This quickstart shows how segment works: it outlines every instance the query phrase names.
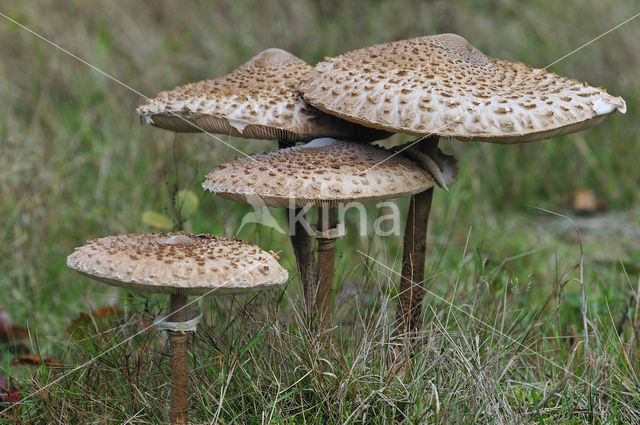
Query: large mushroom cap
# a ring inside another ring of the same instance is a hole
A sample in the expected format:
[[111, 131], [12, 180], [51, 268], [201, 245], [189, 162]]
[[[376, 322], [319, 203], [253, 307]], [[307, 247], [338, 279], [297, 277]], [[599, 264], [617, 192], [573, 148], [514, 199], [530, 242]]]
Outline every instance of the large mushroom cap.
[[212, 80], [206, 80], [181, 86], [169, 91], [163, 91], [136, 110], [143, 121], [158, 127], [178, 132], [197, 132], [201, 131], [257, 139], [275, 139], [287, 142], [305, 141], [324, 136], [339, 137], [351, 140], [374, 140], [388, 137], [386, 133], [363, 127], [321, 112], [304, 102], [298, 88], [302, 77], [312, 69], [310, 65], [284, 50], [273, 48], [260, 53], [228, 75]]
[[604, 89], [591, 87], [584, 83], [524, 65], [488, 57], [456, 34], [442, 34], [382, 44], [356, 50], [318, 64], [313, 71], [307, 74], [301, 86], [306, 101], [321, 110], [356, 123], [388, 131], [422, 136], [432, 134], [459, 139], [504, 143], [513, 143], [537, 140], [574, 132], [594, 125], [616, 110], [625, 113], [626, 107], [623, 98], [610, 96]]
[[278, 264], [275, 254], [266, 252], [256, 246], [238, 240], [203, 234], [195, 235], [180, 232], [159, 234], [135, 234], [107, 237], [89, 241], [86, 245], [78, 248], [67, 259], [67, 266], [91, 278], [110, 284], [141, 292], [192, 294], [224, 294], [254, 291], [281, 284], [288, 279], [287, 271]]
[[[411, 160], [373, 146], [327, 138], [322, 138], [303, 145], [239, 159], [219, 166], [206, 177], [203, 187], [226, 198], [242, 202], [284, 208], [329, 205], [358, 201], [363, 202], [397, 197], [420, 192], [434, 186], [434, 181], [430, 174]], [[456, 179], [457, 169], [453, 157], [443, 157], [442, 168], [448, 185]]]

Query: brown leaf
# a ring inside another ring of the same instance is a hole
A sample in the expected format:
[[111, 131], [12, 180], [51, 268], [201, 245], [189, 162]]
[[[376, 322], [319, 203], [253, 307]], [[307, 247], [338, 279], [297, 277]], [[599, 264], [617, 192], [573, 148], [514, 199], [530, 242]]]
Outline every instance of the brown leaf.
[[49, 358], [43, 359], [37, 355], [19, 355], [16, 361], [11, 363], [11, 366], [37, 366], [41, 365], [50, 366], [58, 366], [61, 364], [53, 358]]
[[110, 315], [119, 314], [121, 314], [125, 312], [120, 308], [116, 306], [106, 306], [108, 307], [103, 307], [93, 310], [91, 313], [92, 316], [97, 317], [104, 318]]
[[27, 329], [22, 327], [16, 326], [10, 326], [8, 327], [0, 327], [0, 341], [11, 342], [29, 341], [29, 333]]
[[89, 314], [81, 312], [76, 319], [73, 319], [67, 329], [68, 332], [72, 334], [78, 330], [89, 330], [93, 333], [101, 332], [111, 327], [114, 321], [121, 319], [124, 314], [123, 310], [121, 308], [114, 306], [108, 306], [95, 309]]
[[7, 345], [9, 350], [14, 353], [28, 353], [29, 331], [25, 328], [19, 326], [13, 325], [9, 315], [4, 308], [0, 307], [0, 345]]
[[579, 188], [573, 193], [573, 208], [576, 214], [590, 215], [599, 212], [605, 211], [608, 209], [606, 204], [598, 199], [595, 192], [591, 189]]
[[[117, 306], [99, 308], [89, 313], [80, 313], [76, 319], [72, 320], [67, 328], [67, 331], [75, 342], [81, 345], [93, 344], [93, 341], [104, 337], [108, 338], [113, 337], [114, 333], [110, 331], [117, 329], [117, 332], [123, 332], [122, 337], [131, 336], [137, 337], [141, 339], [144, 338], [146, 333], [156, 334], [153, 325], [153, 318], [144, 316], [140, 317], [135, 316], [126, 318], [123, 310]], [[147, 349], [163, 349], [167, 342], [161, 334], [159, 338], [153, 338], [153, 345], [143, 345], [138, 354], [145, 354]], [[136, 337], [131, 343], [135, 345]]]

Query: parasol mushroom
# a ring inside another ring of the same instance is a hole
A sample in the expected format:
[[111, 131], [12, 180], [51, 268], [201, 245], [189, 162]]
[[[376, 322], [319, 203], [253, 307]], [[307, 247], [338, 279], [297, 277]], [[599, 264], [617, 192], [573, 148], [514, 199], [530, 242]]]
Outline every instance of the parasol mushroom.
[[[416, 135], [428, 143], [418, 143], [416, 148], [425, 152], [435, 151], [439, 137], [498, 143], [522, 143], [561, 135], [585, 129], [602, 121], [616, 110], [625, 113], [626, 105], [622, 98], [609, 95], [605, 90], [539, 69], [488, 57], [457, 34], [442, 34], [381, 44], [356, 50], [321, 62], [305, 78], [300, 87], [307, 102], [325, 112], [361, 125], [390, 132]], [[415, 331], [420, 316], [423, 290], [414, 291], [414, 286], [423, 282], [426, 240], [426, 227], [433, 192], [429, 191], [412, 196], [405, 237], [398, 317], [402, 332]]]
[[385, 132], [363, 127], [321, 112], [304, 102], [297, 88], [301, 80], [313, 68], [301, 59], [281, 49], [271, 48], [261, 52], [229, 74], [212, 80], [205, 80], [180, 86], [170, 91], [163, 91], [136, 109], [142, 122], [176, 132], [205, 132], [254, 139], [267, 139], [293, 144], [321, 137], [333, 137], [359, 141], [370, 141], [389, 136]]
[[140, 292], [170, 293], [170, 313], [156, 322], [157, 326], [169, 332], [171, 349], [171, 373], [170, 418], [172, 424], [187, 424], [188, 391], [187, 334], [195, 330], [201, 314], [187, 317], [187, 295], [212, 295], [233, 294], [261, 290], [284, 283], [288, 277], [287, 271], [278, 264], [276, 255], [236, 239], [229, 239], [203, 234], [196, 235], [180, 232], [160, 234], [136, 234], [107, 237], [89, 241], [86, 245], [78, 248], [67, 259], [67, 267], [98, 281]]
[[[177, 132], [203, 132], [225, 134], [244, 138], [278, 140], [280, 148], [321, 137], [333, 137], [341, 139], [359, 141], [370, 141], [387, 137], [387, 133], [351, 123], [322, 112], [305, 103], [297, 88], [301, 80], [313, 68], [301, 59], [281, 49], [271, 48], [261, 52], [229, 74], [212, 80], [206, 80], [181, 86], [169, 91], [162, 92], [137, 109], [142, 122]], [[291, 222], [290, 235], [303, 288], [306, 293], [314, 280], [315, 268], [310, 237], [301, 226], [294, 228]], [[291, 211], [287, 217], [298, 216], [301, 211]]]
[[[365, 202], [391, 198], [423, 192], [435, 184], [434, 179], [426, 170], [399, 154], [388, 160], [388, 151], [368, 145], [326, 138], [322, 138], [303, 145], [240, 159], [219, 166], [209, 174], [203, 184], [204, 188], [225, 198], [241, 202], [247, 202], [258, 197], [268, 206], [283, 208], [301, 208], [322, 207], [317, 230], [309, 232], [318, 240], [318, 274], [317, 285], [306, 302], [314, 306], [325, 322], [330, 319], [334, 265], [335, 239], [344, 235], [343, 224], [336, 224], [334, 208], [352, 202]], [[450, 184], [455, 180], [457, 172], [454, 158], [442, 156], [442, 165], [445, 181]]]

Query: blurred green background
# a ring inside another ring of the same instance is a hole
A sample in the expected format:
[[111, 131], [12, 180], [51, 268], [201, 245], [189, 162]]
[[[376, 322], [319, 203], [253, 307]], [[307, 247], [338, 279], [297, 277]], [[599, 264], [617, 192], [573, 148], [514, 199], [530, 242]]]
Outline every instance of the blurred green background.
[[[65, 256], [87, 239], [111, 234], [152, 230], [140, 220], [144, 210], [166, 212], [172, 185], [191, 190], [199, 197], [199, 208], [187, 224], [188, 230], [234, 236], [243, 214], [252, 210], [203, 192], [199, 187], [207, 171], [237, 155], [232, 149], [206, 135], [178, 135], [139, 124], [135, 108], [145, 100], [135, 91], [149, 97], [183, 83], [224, 75], [266, 47], [281, 47], [314, 64], [325, 57], [380, 42], [444, 32], [457, 32], [488, 55], [543, 68], [639, 12], [637, 0], [439, 1], [245, 1], [49, 1], [24, 2], [0, 1], [0, 11], [123, 83], [119, 84], [7, 20], [0, 17], [0, 175], [0, 305], [18, 322], [29, 326], [45, 352], [55, 354], [65, 349], [64, 325], [81, 310], [121, 302], [122, 291], [98, 285], [65, 269]], [[495, 264], [523, 253], [533, 252], [500, 268], [509, 278], [532, 279], [536, 300], [578, 256], [577, 241], [566, 225], [530, 206], [571, 214], [572, 196], [577, 189], [593, 190], [606, 212], [582, 222], [591, 282], [589, 293], [597, 304], [607, 294], [614, 308], [622, 309], [630, 288], [628, 274], [638, 273], [640, 214], [636, 213], [639, 197], [640, 122], [636, 117], [640, 100], [640, 19], [636, 19], [551, 66], [550, 71], [607, 88], [610, 93], [626, 98], [628, 114], [616, 114], [595, 129], [542, 142], [510, 146], [442, 141], [443, 150], [458, 156], [461, 177], [450, 193], [436, 192], [430, 227], [429, 270], [437, 274], [431, 285], [436, 292], [448, 283], [437, 276], [450, 276], [477, 246]], [[400, 238], [368, 239], [352, 235], [341, 243], [337, 284], [367, 280], [357, 248], [394, 267], [398, 267]], [[248, 225], [238, 236], [269, 249], [283, 250], [283, 262], [293, 272], [292, 257], [287, 239], [270, 230]], [[220, 138], [249, 154], [277, 148], [275, 142]], [[282, 225], [285, 216], [273, 212]], [[398, 200], [405, 212], [407, 199]]]

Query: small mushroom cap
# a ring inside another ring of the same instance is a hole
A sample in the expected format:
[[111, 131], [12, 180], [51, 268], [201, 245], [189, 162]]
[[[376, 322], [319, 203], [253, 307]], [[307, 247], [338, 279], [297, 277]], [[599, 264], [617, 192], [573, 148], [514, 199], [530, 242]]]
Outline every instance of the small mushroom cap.
[[625, 113], [626, 105], [622, 98], [609, 95], [604, 89], [592, 87], [584, 83], [524, 65], [488, 57], [456, 34], [442, 34], [376, 45], [353, 51], [320, 63], [306, 76], [300, 87], [307, 102], [323, 111], [356, 123], [388, 131], [422, 136], [432, 134], [458, 139], [502, 143], [515, 143], [533, 141], [578, 131], [599, 123], [616, 110]]
[[[307, 144], [247, 157], [223, 164], [209, 174], [203, 184], [204, 188], [225, 198], [250, 204], [284, 208], [341, 204], [358, 201], [362, 202], [379, 200], [417, 193], [433, 187], [435, 181], [428, 172], [407, 158], [370, 145], [341, 141], [329, 138], [320, 138]], [[443, 173], [453, 184], [457, 171], [453, 156], [441, 163], [447, 169]]]
[[230, 239], [204, 234], [195, 235], [180, 232], [176, 233], [158, 233], [111, 236], [89, 241], [67, 257], [67, 266], [75, 271], [102, 282], [140, 292], [217, 295], [255, 291], [284, 283], [288, 277], [287, 271], [277, 262], [277, 256], [273, 253], [267, 253], [258, 247], [236, 239]]
[[262, 52], [229, 74], [220, 78], [183, 85], [170, 91], [164, 91], [137, 109], [142, 121], [158, 127], [178, 132], [197, 132], [201, 131], [257, 139], [275, 139], [287, 142], [307, 141], [319, 137], [327, 136], [345, 138], [351, 140], [369, 141], [389, 137], [386, 133], [354, 124], [324, 113], [305, 103], [298, 89], [301, 79], [312, 67], [297, 57], [281, 49], [272, 48]]

